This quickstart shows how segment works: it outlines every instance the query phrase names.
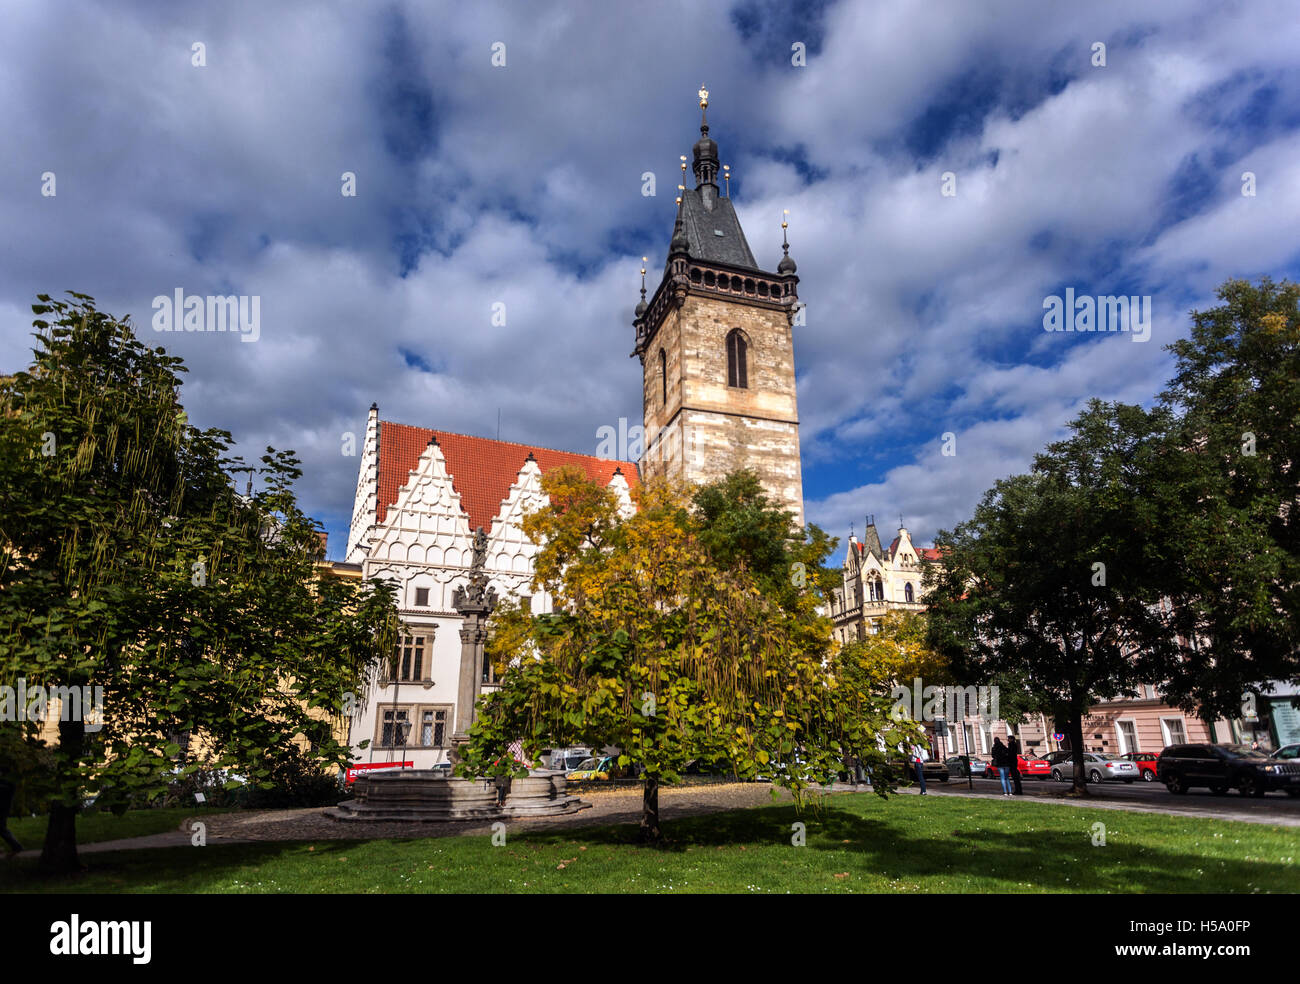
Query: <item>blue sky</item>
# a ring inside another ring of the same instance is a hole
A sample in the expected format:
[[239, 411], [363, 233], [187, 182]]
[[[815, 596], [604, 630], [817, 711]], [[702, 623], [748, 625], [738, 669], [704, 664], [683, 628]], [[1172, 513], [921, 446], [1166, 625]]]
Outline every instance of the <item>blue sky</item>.
[[[1224, 278], [1295, 277], [1300, 266], [1300, 21], [1258, 4], [1216, 2], [1049, 4], [1027, 0], [612, 5], [593, 3], [200, 4], [11, 2], [0, 46], [0, 125], [7, 136], [0, 174], [0, 372], [25, 365], [34, 294], [79, 289], [188, 361], [184, 398], [193, 423], [230, 429], [250, 457], [267, 445], [295, 448], [304, 460], [303, 503], [330, 528], [333, 555], [341, 550], [358, 464], [342, 452], [346, 433], [360, 434], [371, 401], [385, 418], [475, 434], [504, 438], [594, 454], [600, 428], [640, 419], [640, 373], [631, 352], [641, 254], [660, 270], [671, 231], [677, 159], [697, 137], [696, 88], [709, 85], [712, 134], [733, 171], [732, 194], [758, 262], [772, 269], [780, 256], [780, 213], [787, 208], [808, 322], [795, 336], [807, 515], [840, 537], [871, 512], [888, 534], [901, 513], [919, 543], [964, 519], [994, 480], [1021, 470], [1091, 397], [1149, 403], [1170, 373], [1165, 344], [1186, 333], [1189, 309], [1211, 306]], [[239, 293], [262, 297], [261, 337], [250, 345], [220, 334], [153, 334], [150, 302], [180, 287], [190, 294]], [[1065, 292], [1151, 296], [1152, 340], [1043, 332], [1043, 299]], [[342, 172], [357, 174], [357, 197], [340, 195]], [[643, 172], [656, 173], [658, 195], [641, 195]], [[40, 194], [43, 173], [56, 174], [57, 196]], [[956, 175], [956, 196], [940, 194], [944, 171]], [[1256, 195], [1241, 195], [1244, 171], [1255, 175]], [[1092, 65], [1095, 42], [1106, 44], [1106, 66]], [[506, 66], [492, 65], [494, 43], [505, 44]], [[205, 45], [206, 66], [192, 65], [193, 44]], [[794, 43], [806, 46], [806, 65], [791, 64]], [[956, 455], [942, 455], [944, 433], [954, 433]]]

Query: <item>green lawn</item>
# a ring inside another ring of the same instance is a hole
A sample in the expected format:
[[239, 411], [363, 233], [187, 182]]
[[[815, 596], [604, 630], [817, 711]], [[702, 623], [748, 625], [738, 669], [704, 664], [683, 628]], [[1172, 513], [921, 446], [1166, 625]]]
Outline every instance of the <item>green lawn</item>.
[[[504, 846], [494, 848], [488, 836], [431, 839], [216, 846], [84, 855], [88, 873], [52, 884], [37, 880], [32, 861], [11, 862], [3, 891], [277, 893], [392, 892], [1114, 892], [1294, 892], [1300, 889], [1300, 838], [1295, 828], [1061, 806], [904, 795], [885, 802], [870, 794], [835, 796], [820, 812], [797, 813], [791, 805], [778, 805], [668, 822], [672, 845], [658, 851], [637, 846], [632, 827], [526, 833], [515, 827]], [[791, 846], [792, 823], [807, 824], [806, 847]], [[1092, 846], [1093, 823], [1105, 823], [1106, 846]]]
[[[189, 816], [199, 816], [204, 812], [226, 812], [221, 810], [200, 810], [192, 807], [127, 811], [120, 818], [104, 811], [83, 813], [78, 816], [77, 825], [78, 842], [82, 844], [141, 836], [178, 830], [183, 819]], [[43, 843], [47, 825], [47, 817], [10, 818], [8, 826], [26, 849], [39, 849]]]

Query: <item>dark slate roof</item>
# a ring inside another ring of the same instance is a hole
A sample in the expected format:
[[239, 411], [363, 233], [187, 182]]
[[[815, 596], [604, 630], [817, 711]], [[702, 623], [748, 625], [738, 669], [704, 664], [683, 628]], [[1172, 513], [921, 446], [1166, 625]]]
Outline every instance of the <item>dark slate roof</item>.
[[759, 270], [730, 199], [715, 195], [713, 209], [709, 210], [705, 208], [701, 189], [688, 189], [684, 192], [683, 211], [684, 224], [689, 243], [689, 256], [707, 262], [716, 262], [755, 271]]
[[876, 528], [874, 524], [869, 524], [864, 532], [863, 543], [863, 552], [866, 554], [873, 554], [879, 559], [883, 559], [883, 554], [879, 537]]

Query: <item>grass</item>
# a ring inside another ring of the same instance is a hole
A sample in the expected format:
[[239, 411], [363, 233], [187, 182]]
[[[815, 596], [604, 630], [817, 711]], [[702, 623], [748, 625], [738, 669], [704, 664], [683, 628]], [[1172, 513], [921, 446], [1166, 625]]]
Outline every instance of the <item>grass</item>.
[[[202, 810], [191, 807], [179, 807], [128, 811], [120, 817], [104, 811], [80, 813], [77, 820], [77, 842], [83, 844], [176, 831], [185, 817], [224, 811], [210, 809]], [[8, 826], [26, 849], [39, 849], [43, 843], [47, 825], [47, 816], [29, 817], [9, 819]]]
[[[215, 846], [85, 855], [88, 872], [49, 883], [38, 878], [31, 860], [13, 862], [0, 890], [25, 892], [360, 893], [617, 893], [708, 892], [747, 893], [957, 892], [972, 893], [1081, 893], [1295, 892], [1300, 886], [1295, 828], [1055, 805], [1010, 808], [1003, 801], [903, 796], [883, 801], [871, 794], [837, 795], [817, 812], [776, 805], [667, 822], [671, 844], [659, 850], [638, 846], [633, 826], [544, 831], [508, 828], [506, 845], [494, 848], [488, 836], [394, 840]], [[806, 823], [806, 847], [792, 846], [792, 823]], [[1096, 822], [1105, 823], [1106, 846], [1092, 846]]]

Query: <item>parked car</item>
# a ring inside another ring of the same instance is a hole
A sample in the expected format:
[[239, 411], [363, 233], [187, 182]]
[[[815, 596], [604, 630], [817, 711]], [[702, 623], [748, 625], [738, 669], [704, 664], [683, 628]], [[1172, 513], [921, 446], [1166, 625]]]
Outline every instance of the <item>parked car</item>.
[[959, 755], [949, 757], [944, 763], [950, 776], [961, 778], [967, 778], [966, 764], [969, 763], [970, 776], [975, 777], [983, 777], [991, 767], [988, 762], [976, 756], [967, 756]]
[[578, 764], [577, 768], [570, 770], [566, 773], [566, 779], [570, 781], [599, 780], [608, 780], [615, 768], [615, 760], [607, 755], [600, 757], [590, 757]]
[[578, 768], [580, 764], [593, 755], [592, 750], [585, 747], [577, 746], [573, 747], [552, 749], [549, 754], [550, 767], [555, 770], [569, 771]]
[[1273, 753], [1271, 757], [1282, 760], [1293, 760], [1300, 759], [1300, 743], [1293, 743], [1282, 746]]
[[1018, 763], [1017, 767], [1023, 778], [1033, 778], [1043, 780], [1049, 779], [1051, 772], [1051, 766], [1046, 759], [1018, 755], [1017, 759]]
[[[1084, 767], [1088, 782], [1099, 783], [1105, 781], [1120, 781], [1131, 783], [1139, 779], [1139, 770], [1137, 764], [1115, 755], [1101, 753], [1089, 752], [1084, 754]], [[1073, 779], [1074, 764], [1072, 754], [1067, 752], [1063, 757], [1050, 762], [1050, 773], [1053, 780], [1059, 782]], [[1054, 757], [1062, 753], [1053, 753]]]
[[[938, 781], [945, 782], [949, 781], [950, 771], [946, 763], [932, 758], [923, 763], [923, 771], [927, 781]], [[914, 763], [909, 760], [897, 759], [889, 763], [891, 769], [900, 782], [916, 781]]]
[[1221, 795], [1235, 787], [1244, 796], [1262, 796], [1272, 789], [1280, 789], [1292, 796], [1300, 794], [1300, 761], [1280, 760], [1259, 749], [1239, 744], [1187, 744], [1170, 746], [1161, 753], [1158, 762], [1158, 774], [1171, 793], [1183, 794], [1193, 787], [1208, 787], [1214, 794]]
[[[1022, 778], [1048, 779], [1051, 774], [1051, 766], [1047, 759], [1017, 755], [1017, 766]], [[983, 777], [995, 780], [999, 778], [997, 770], [991, 763], [986, 763]]]
[[1142, 780], [1153, 783], [1157, 778], [1157, 765], [1158, 755], [1154, 753], [1145, 753], [1138, 752], [1124, 754], [1121, 758], [1134, 762], [1138, 767]]

